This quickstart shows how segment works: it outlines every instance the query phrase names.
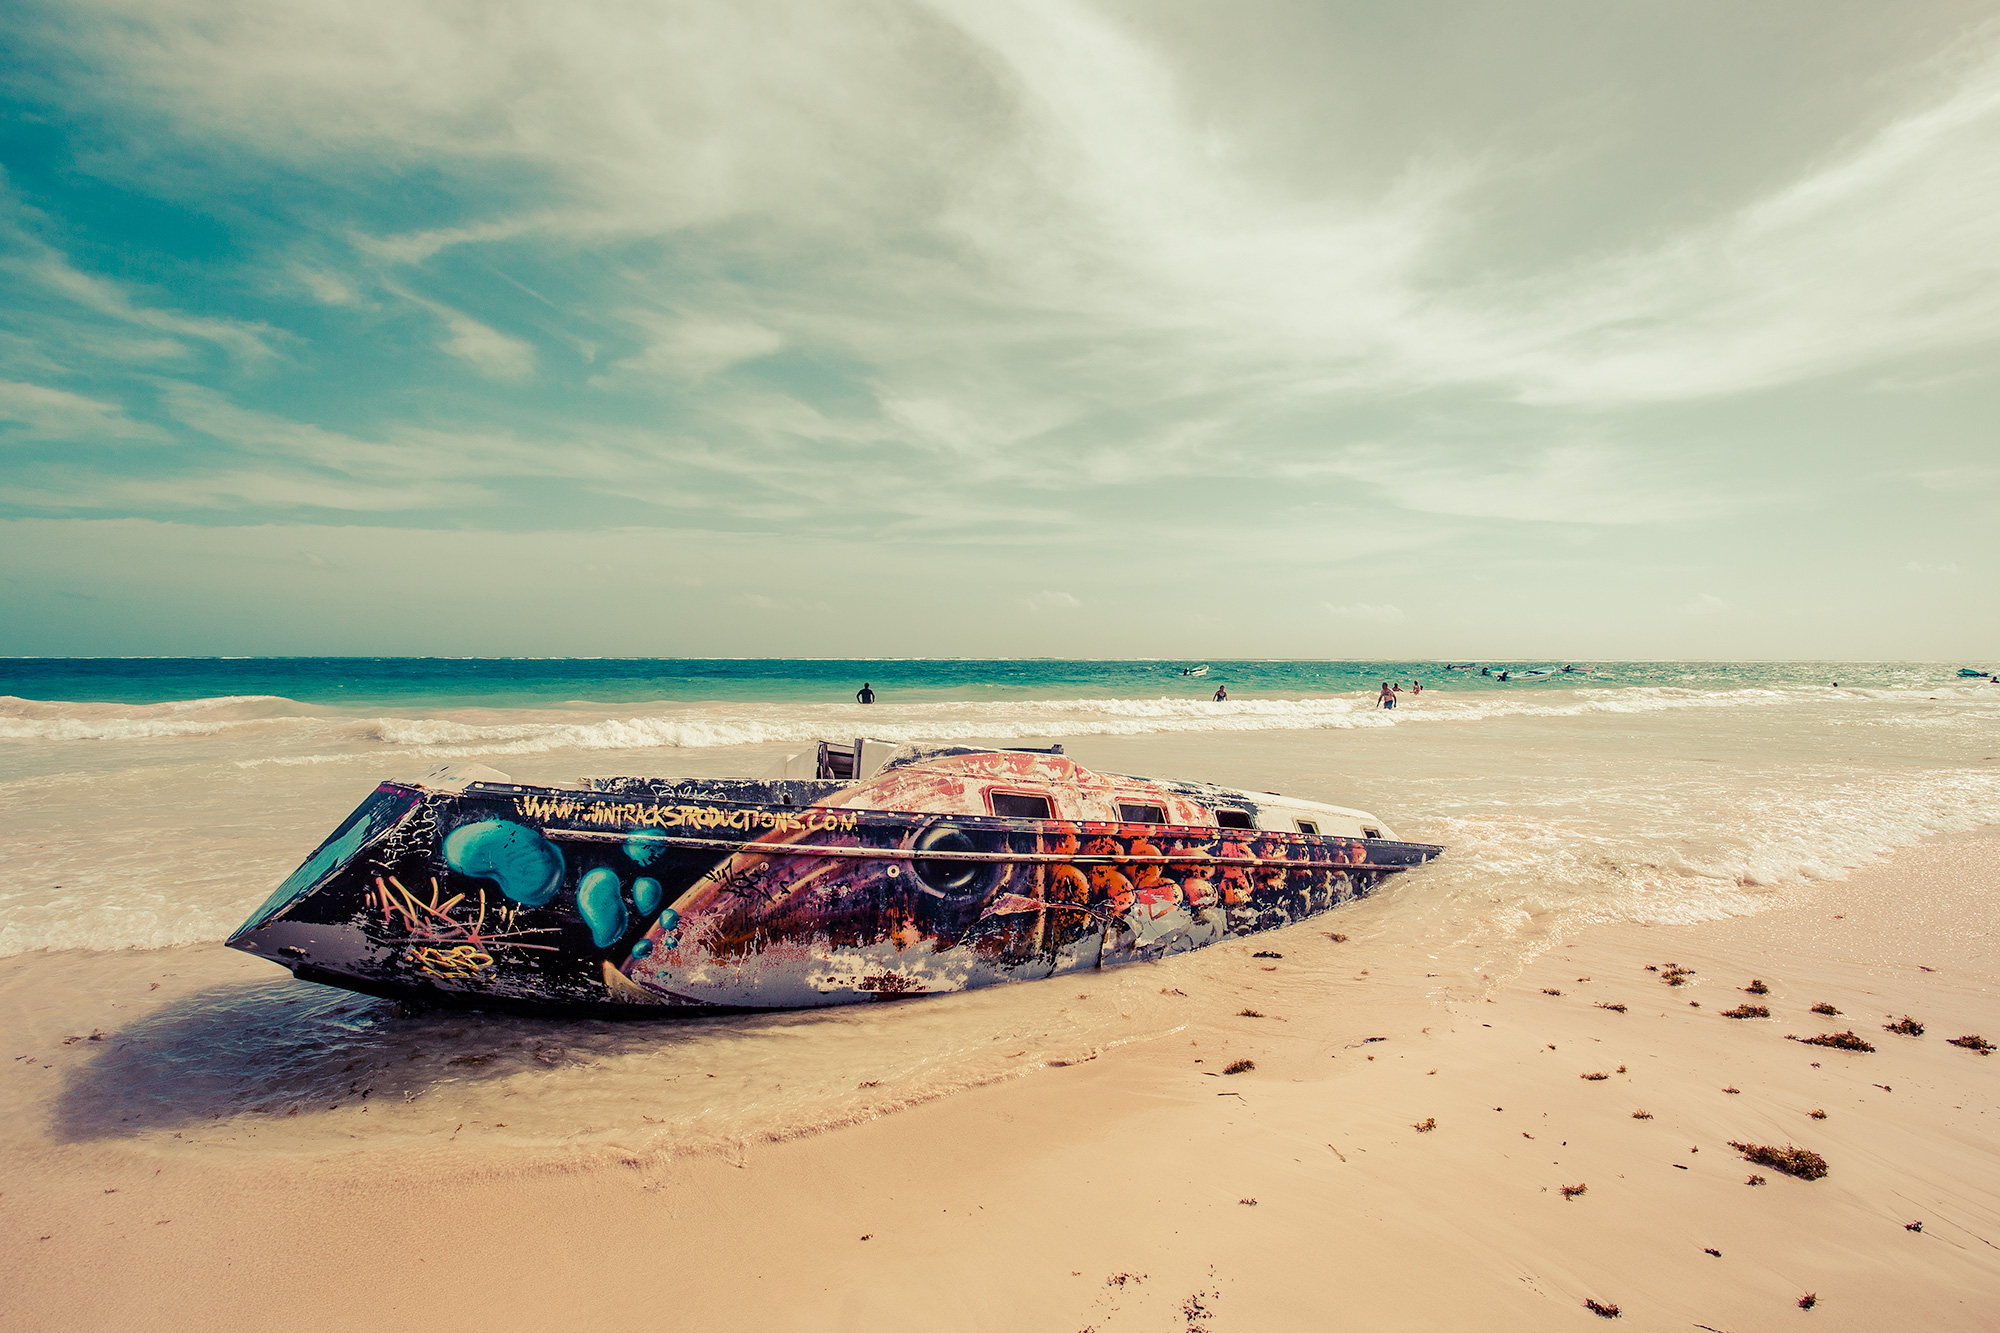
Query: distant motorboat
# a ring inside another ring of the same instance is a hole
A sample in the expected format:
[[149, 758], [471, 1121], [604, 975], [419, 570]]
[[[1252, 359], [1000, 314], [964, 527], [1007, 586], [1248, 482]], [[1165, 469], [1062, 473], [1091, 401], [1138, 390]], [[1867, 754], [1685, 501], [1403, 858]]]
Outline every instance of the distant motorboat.
[[1972, 668], [1960, 668], [1957, 673], [1959, 677], [1980, 678], [1987, 678], [1990, 673]]
[[1204, 664], [1199, 666], [1183, 668], [1180, 673], [1183, 677], [1202, 677], [1208, 675], [1210, 671], [1210, 665]]

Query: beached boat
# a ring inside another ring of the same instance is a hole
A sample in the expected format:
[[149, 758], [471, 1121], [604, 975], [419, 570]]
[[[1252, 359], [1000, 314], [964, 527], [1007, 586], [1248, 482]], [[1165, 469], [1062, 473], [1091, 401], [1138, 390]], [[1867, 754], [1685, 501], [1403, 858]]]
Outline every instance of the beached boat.
[[573, 788], [521, 785], [490, 769], [442, 770], [420, 783], [384, 782], [246, 921], [228, 943], [286, 966], [301, 978], [415, 1003], [562, 1013], [665, 1014], [807, 1007], [966, 989], [1151, 959], [1290, 924], [1369, 893], [1384, 875], [1429, 861], [1443, 849], [1400, 840], [1372, 814], [1268, 793], [1095, 772], [1051, 751], [902, 746], [864, 739], [792, 757], [760, 780], [593, 779]]

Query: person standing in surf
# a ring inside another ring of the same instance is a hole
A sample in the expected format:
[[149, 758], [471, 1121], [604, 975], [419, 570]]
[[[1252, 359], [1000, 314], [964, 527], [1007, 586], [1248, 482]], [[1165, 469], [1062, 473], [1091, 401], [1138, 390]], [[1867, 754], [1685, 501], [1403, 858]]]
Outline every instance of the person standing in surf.
[[869, 683], [865, 681], [863, 685], [857, 692], [856, 697], [859, 703], [870, 706], [875, 700], [875, 695]]

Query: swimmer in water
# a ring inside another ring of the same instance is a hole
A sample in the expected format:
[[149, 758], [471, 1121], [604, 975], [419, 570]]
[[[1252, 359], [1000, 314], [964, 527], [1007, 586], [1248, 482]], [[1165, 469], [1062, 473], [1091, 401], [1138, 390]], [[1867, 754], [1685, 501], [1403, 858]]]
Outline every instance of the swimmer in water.
[[1226, 686], [1219, 685], [1213, 697], [1213, 701], [1220, 702], [1227, 701], [1228, 698], [1226, 690]]

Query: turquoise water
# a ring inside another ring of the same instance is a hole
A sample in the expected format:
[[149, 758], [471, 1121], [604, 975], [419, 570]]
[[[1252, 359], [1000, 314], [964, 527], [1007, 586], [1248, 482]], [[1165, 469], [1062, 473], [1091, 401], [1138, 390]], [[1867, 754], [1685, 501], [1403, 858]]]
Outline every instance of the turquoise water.
[[[1494, 674], [1448, 670], [1445, 663], [1304, 660], [1112, 661], [1053, 659], [552, 659], [526, 658], [119, 658], [0, 660], [0, 694], [29, 699], [140, 704], [250, 696], [276, 696], [309, 704], [366, 707], [533, 707], [573, 703], [846, 702], [865, 680], [883, 703], [1053, 698], [1208, 697], [1221, 685], [1234, 696], [1294, 698], [1375, 690], [1383, 680], [1515, 690], [1656, 687], [1704, 690], [1842, 685], [1864, 688], [1918, 688], [1955, 681], [1959, 664], [1784, 662], [1765, 663], [1516, 661], [1480, 663]], [[1206, 677], [1185, 677], [1183, 668], [1209, 665]]]

